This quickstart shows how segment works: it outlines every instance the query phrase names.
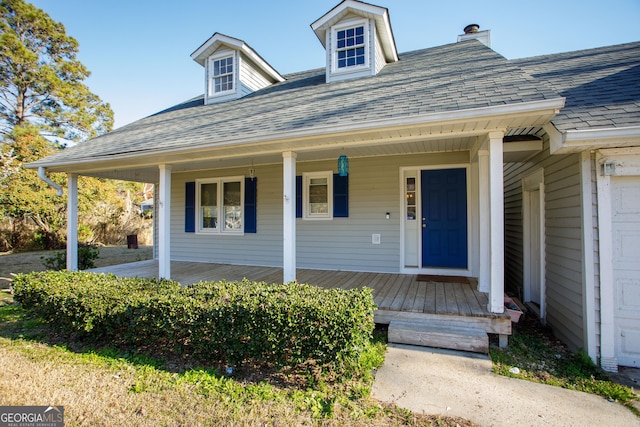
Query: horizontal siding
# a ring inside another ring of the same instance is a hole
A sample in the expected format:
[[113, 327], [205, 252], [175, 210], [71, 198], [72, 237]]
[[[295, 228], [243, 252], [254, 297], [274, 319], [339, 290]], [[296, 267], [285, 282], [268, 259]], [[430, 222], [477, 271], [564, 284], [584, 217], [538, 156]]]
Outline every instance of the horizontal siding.
[[375, 42], [375, 74], [376, 74], [385, 66], [386, 62], [382, 49], [379, 38], [377, 32], [376, 33], [374, 38]]
[[241, 96], [244, 96], [270, 85], [271, 83], [263, 73], [255, 67], [251, 61], [242, 53], [240, 55], [240, 64], [239, 73], [240, 80]]
[[544, 151], [525, 162], [505, 165], [505, 238], [506, 242], [505, 277], [507, 284], [517, 284], [517, 295], [523, 295], [523, 268], [522, 191], [521, 184], [522, 178], [539, 169], [544, 167], [545, 201], [545, 255], [546, 271], [545, 275], [546, 291], [547, 323], [551, 325], [556, 335], [573, 349], [584, 348], [583, 295], [583, 257], [580, 185], [580, 159], [578, 154], [550, 156], [548, 140], [544, 142]]
[[523, 300], [523, 225], [522, 208], [523, 204], [522, 191], [522, 187], [520, 175], [527, 170], [525, 165], [518, 163], [505, 164], [504, 171], [504, 190], [505, 252], [505, 290], [513, 295], [517, 295], [519, 299]]
[[[350, 159], [349, 190], [349, 217], [330, 220], [309, 220], [297, 219], [297, 264], [299, 268], [384, 272], [400, 272], [400, 168], [408, 166], [425, 166], [443, 164], [458, 164], [468, 162], [468, 152], [438, 154]], [[257, 190], [257, 234], [248, 233], [242, 236], [202, 235], [184, 232], [184, 183], [203, 178], [241, 175], [246, 174], [247, 169], [227, 169], [173, 174], [172, 181], [171, 225], [172, 229], [172, 259], [191, 261], [270, 266], [282, 266], [283, 239], [282, 192], [283, 184], [282, 165], [255, 166], [258, 181]], [[337, 161], [298, 162], [296, 166], [298, 176], [307, 172], [336, 170]], [[373, 233], [381, 235], [381, 244], [375, 246], [370, 242]], [[390, 220], [385, 219], [385, 212], [390, 212]]]

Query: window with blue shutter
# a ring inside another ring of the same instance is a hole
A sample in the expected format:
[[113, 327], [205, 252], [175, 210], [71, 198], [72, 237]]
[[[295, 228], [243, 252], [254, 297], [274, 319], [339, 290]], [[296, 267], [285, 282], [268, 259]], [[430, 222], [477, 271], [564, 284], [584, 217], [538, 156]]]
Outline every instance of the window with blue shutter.
[[[257, 178], [245, 178], [244, 187], [244, 204], [242, 207], [244, 210], [244, 233], [257, 233]], [[197, 214], [196, 198], [197, 182], [185, 182], [185, 232], [196, 232]]]
[[[338, 174], [333, 174], [333, 218], [349, 217], [348, 200], [348, 176], [341, 176]], [[296, 218], [303, 218], [303, 176], [296, 176]]]

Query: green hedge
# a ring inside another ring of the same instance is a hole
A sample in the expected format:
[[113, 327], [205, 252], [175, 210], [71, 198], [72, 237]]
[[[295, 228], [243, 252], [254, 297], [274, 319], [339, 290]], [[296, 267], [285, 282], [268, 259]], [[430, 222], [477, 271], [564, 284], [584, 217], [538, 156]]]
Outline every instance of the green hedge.
[[311, 360], [343, 367], [356, 360], [369, 341], [374, 327], [373, 316], [375, 307], [370, 289], [323, 289], [303, 284], [272, 284], [249, 282], [204, 282], [184, 287], [175, 282], [135, 278], [120, 278], [110, 275], [81, 272], [38, 272], [17, 276], [14, 281], [15, 299], [28, 309], [50, 322], [53, 326], [81, 336], [139, 347], [153, 347], [190, 353], [202, 359], [236, 365], [248, 360], [257, 360], [279, 364], [295, 364]]

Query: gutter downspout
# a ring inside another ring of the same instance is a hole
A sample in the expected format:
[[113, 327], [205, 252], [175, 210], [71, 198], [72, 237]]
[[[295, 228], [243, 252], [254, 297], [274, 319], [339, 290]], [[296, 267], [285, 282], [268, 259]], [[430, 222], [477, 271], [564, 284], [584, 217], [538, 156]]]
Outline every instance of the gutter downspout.
[[46, 175], [46, 171], [45, 167], [40, 166], [38, 169], [38, 177], [47, 183], [48, 185], [57, 190], [57, 196], [60, 197], [63, 195], [63, 191], [62, 187], [58, 184], [54, 182], [47, 176]]

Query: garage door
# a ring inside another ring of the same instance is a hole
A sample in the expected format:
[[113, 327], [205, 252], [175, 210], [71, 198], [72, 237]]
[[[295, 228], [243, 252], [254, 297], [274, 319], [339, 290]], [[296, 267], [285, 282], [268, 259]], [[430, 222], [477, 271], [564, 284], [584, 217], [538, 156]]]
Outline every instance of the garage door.
[[640, 177], [612, 177], [611, 181], [612, 197], [613, 245], [613, 259], [615, 300], [616, 355], [619, 365], [625, 366], [640, 367]]

